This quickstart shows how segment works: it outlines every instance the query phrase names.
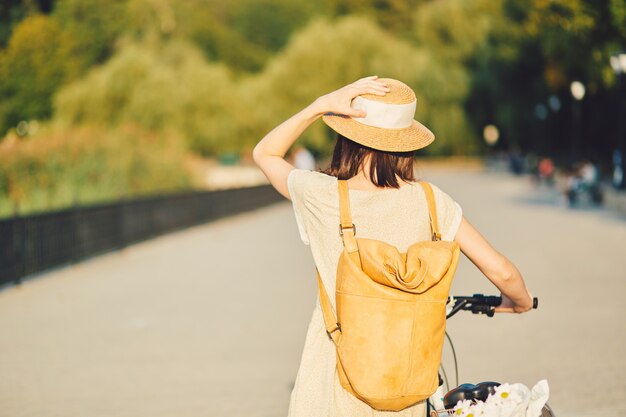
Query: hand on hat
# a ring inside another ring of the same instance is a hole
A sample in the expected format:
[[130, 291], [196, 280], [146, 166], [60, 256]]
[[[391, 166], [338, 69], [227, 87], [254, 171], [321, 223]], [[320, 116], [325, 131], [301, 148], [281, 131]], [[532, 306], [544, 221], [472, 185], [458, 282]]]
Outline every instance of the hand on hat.
[[315, 104], [319, 106], [321, 113], [332, 113], [345, 115], [353, 117], [366, 117], [365, 111], [353, 109], [351, 105], [352, 100], [357, 96], [364, 94], [371, 94], [383, 96], [390, 91], [389, 87], [382, 82], [378, 81], [378, 76], [369, 76], [358, 80], [339, 89], [318, 98]]

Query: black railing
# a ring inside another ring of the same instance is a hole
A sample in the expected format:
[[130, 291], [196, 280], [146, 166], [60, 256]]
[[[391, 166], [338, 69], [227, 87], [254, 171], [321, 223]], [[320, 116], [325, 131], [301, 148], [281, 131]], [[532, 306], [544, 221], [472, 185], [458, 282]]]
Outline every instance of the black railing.
[[22, 277], [61, 265], [78, 261], [94, 255], [121, 248], [136, 242], [169, 232], [259, 207], [281, 200], [282, 196], [269, 185], [214, 191], [190, 192], [172, 195], [139, 198], [100, 205], [76, 207], [52, 212], [0, 220], [0, 285], [12, 282], [19, 283]]

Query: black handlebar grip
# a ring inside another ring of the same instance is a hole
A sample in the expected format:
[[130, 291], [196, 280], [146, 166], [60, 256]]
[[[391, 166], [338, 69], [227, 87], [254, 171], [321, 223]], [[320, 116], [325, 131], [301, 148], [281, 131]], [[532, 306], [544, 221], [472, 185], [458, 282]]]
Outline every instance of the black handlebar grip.
[[539, 298], [535, 297], [533, 299], [533, 307], [531, 308], [536, 309], [538, 308], [538, 299]]
[[499, 306], [502, 302], [502, 298], [499, 296], [485, 296], [485, 301], [486, 305], [490, 306], [495, 307]]

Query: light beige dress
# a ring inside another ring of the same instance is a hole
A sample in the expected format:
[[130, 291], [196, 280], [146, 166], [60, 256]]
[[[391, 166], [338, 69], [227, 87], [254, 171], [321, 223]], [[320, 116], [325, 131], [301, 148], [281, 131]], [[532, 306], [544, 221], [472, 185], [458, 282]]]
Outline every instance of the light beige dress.
[[[335, 369], [336, 359], [335, 347], [326, 333], [318, 296], [307, 332], [300, 365], [290, 399], [288, 417], [425, 417], [426, 405], [424, 401], [398, 412], [386, 411], [377, 411], [349, 393], [341, 386]], [[339, 206], [337, 186], [337, 178], [320, 172], [294, 168], [288, 176], [288, 187], [300, 236], [303, 242], [310, 246], [313, 258], [335, 309], [335, 275], [339, 257], [343, 247], [339, 231]], [[356, 236], [381, 240], [394, 245], [403, 253], [414, 241], [429, 240], [431, 236], [426, 198], [421, 186], [416, 184], [378, 190], [349, 190], [352, 219], [356, 227]], [[449, 196], [432, 183], [442, 240], [453, 240], [462, 218], [461, 207]], [[315, 271], [311, 270], [310, 279], [315, 280]]]

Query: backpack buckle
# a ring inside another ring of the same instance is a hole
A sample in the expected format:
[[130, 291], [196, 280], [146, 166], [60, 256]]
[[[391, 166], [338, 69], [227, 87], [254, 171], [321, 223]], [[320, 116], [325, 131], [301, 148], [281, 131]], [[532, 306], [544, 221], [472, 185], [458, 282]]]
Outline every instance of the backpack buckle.
[[348, 227], [342, 227], [341, 223], [340, 225], [339, 223], [339, 232], [340, 236], [343, 236], [343, 230], [346, 229], [350, 229], [350, 227], [353, 231], [353, 235], [357, 234], [356, 233], [356, 228], [354, 224]]
[[442, 234], [438, 233], [433, 232], [432, 236], [432, 240], [435, 241], [440, 241], [441, 239], [441, 235]]
[[332, 338], [332, 333], [336, 332], [334, 331], [340, 331], [341, 333], [341, 327], [339, 323], [336, 323], [337, 326], [332, 330], [330, 331], [326, 330], [326, 332], [330, 340], [334, 340]]

